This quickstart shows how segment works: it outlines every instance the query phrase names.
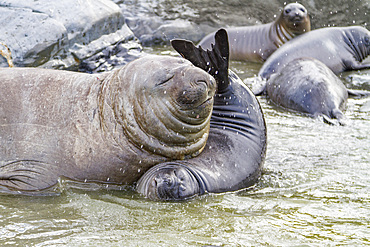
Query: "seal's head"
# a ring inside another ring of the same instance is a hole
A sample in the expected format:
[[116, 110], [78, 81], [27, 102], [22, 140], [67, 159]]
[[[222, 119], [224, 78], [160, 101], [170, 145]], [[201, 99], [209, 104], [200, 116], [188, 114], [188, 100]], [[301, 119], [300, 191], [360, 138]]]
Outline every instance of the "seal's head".
[[204, 184], [198, 173], [181, 164], [174, 162], [166, 162], [153, 167], [144, 174], [139, 180], [137, 184], [137, 191], [146, 197], [152, 200], [180, 200], [189, 199], [196, 195], [204, 193]]
[[127, 65], [117, 73], [119, 83], [115, 90], [114, 109], [128, 139], [138, 147], [152, 153], [175, 159], [181, 159], [198, 155], [204, 147], [208, 137], [210, 121], [213, 105], [213, 98], [216, 88], [216, 83], [213, 77], [183, 58], [151, 55], [136, 60]]
[[357, 60], [361, 62], [362, 61], [368, 56], [370, 55], [370, 31], [363, 27], [359, 26], [351, 26], [345, 28], [345, 41], [352, 51]]
[[287, 5], [286, 5], [283, 10], [280, 17], [280, 20], [286, 30], [288, 30], [294, 34], [297, 35], [307, 32], [311, 30], [310, 19], [307, 11], [305, 7], [302, 5], [298, 3], [291, 3]]

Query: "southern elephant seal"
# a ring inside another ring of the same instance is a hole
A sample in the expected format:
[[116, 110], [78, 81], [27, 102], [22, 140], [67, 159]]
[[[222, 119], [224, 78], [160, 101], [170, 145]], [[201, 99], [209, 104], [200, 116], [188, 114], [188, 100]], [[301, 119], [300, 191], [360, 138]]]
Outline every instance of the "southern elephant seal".
[[[314, 30], [299, 36], [283, 45], [268, 58], [259, 71], [259, 76], [262, 80], [266, 80], [274, 73], [278, 73], [282, 68], [286, 67], [289, 62], [298, 58], [309, 57], [314, 58], [322, 62], [332, 70], [336, 74], [348, 70], [356, 70], [370, 68], [370, 63], [361, 63], [370, 53], [370, 31], [363, 27], [357, 26], [352, 26], [348, 27], [331, 27]], [[264, 92], [266, 84], [262, 83], [260, 87], [253, 90], [257, 95]]]
[[45, 194], [53, 193], [60, 177], [79, 182], [102, 182], [121, 185], [133, 185], [148, 169], [156, 164], [176, 159], [187, 159], [197, 155], [204, 149], [209, 133], [210, 121], [216, 85], [214, 78], [203, 70], [194, 66], [186, 59], [167, 56], [148, 55], [132, 62], [120, 69], [102, 74], [86, 74], [74, 72], [28, 68], [0, 69], [0, 193]]
[[196, 47], [190, 41], [180, 40], [172, 40], [172, 46], [184, 57], [188, 59], [195, 65], [207, 71], [215, 77], [218, 86], [214, 101], [209, 137], [205, 148], [200, 155], [191, 159], [166, 162], [153, 167], [139, 179], [136, 190], [150, 199], [159, 200], [180, 200], [207, 193], [215, 193], [239, 190], [255, 184], [261, 173], [266, 151], [266, 127], [262, 111], [258, 101], [253, 94], [234, 73], [228, 71], [228, 61], [229, 54], [227, 32], [222, 29], [215, 34], [215, 44], [210, 52]]
[[[284, 7], [279, 17], [273, 22], [261, 25], [225, 28], [228, 33], [230, 48], [230, 60], [241, 60], [262, 63], [277, 49], [282, 45], [296, 36], [311, 30], [310, 19], [306, 9], [304, 6], [298, 3], [290, 3]], [[211, 33], [202, 39], [199, 44], [202, 48], [209, 49], [211, 48], [211, 43], [214, 43], [214, 33]]]
[[[272, 74], [267, 83], [266, 90], [269, 97], [275, 104], [284, 108], [298, 112], [302, 112], [314, 117], [322, 116], [326, 123], [334, 124], [333, 118], [338, 120], [339, 124], [344, 124], [344, 115], [342, 111], [345, 109], [349, 93], [340, 79], [323, 63], [313, 58], [298, 58], [288, 63], [286, 67], [282, 69], [279, 73]], [[353, 90], [349, 92], [353, 95]]]

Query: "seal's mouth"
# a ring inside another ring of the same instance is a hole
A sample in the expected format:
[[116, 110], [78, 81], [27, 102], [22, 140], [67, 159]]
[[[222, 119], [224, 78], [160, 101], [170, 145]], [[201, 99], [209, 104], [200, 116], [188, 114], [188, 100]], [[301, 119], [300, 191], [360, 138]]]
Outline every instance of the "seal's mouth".
[[200, 106], [204, 106], [204, 107], [209, 105], [213, 103], [213, 97], [208, 97], [204, 102], [200, 104]]
[[304, 18], [301, 16], [295, 16], [291, 18], [290, 21], [294, 23], [299, 23], [303, 22]]

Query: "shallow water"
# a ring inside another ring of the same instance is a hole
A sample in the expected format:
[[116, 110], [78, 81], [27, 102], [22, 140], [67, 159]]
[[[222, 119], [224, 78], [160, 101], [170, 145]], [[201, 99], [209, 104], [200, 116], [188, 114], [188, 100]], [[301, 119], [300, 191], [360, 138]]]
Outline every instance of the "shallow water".
[[[104, 191], [88, 192], [69, 189], [64, 191], [61, 196], [36, 198], [32, 197], [0, 196], [0, 246], [188, 246], [216, 245], [225, 246], [329, 246], [342, 245], [357, 246], [370, 244], [370, 143], [369, 139], [370, 123], [369, 110], [361, 108], [369, 99], [349, 99], [346, 114], [349, 125], [345, 126], [331, 126], [323, 123], [319, 120], [283, 111], [269, 104], [267, 98], [261, 97], [259, 99], [264, 111], [268, 129], [268, 150], [263, 174], [256, 186], [245, 191], [215, 195], [209, 195], [180, 203], [151, 202], [130, 191]], [[343, 78], [347, 83], [362, 87], [369, 87], [370, 70], [344, 74]], [[260, 65], [234, 62], [230, 66], [244, 79], [257, 74]], [[165, 54], [173, 54], [167, 47], [158, 49], [150, 49], [146, 52]]]
[[[231, 246], [361, 246], [370, 245], [370, 143], [369, 139], [370, 125], [370, 99], [349, 99], [346, 114], [348, 126], [330, 126], [317, 119], [308, 118], [302, 115], [283, 111], [270, 104], [266, 98], [259, 97], [264, 112], [268, 130], [268, 144], [264, 172], [259, 181], [254, 187], [240, 192], [203, 196], [186, 202], [178, 203], [151, 202], [131, 191], [89, 191], [67, 189], [58, 197], [32, 197], [0, 196], [0, 246], [199, 246], [208, 245]], [[137, 16], [151, 12], [166, 19], [189, 19], [198, 24], [204, 23], [213, 27], [239, 23], [248, 24], [272, 21], [276, 7], [282, 6], [284, 1], [226, 1], [222, 0], [214, 1], [156, 1], [138, 0], [126, 1], [116, 0], [117, 3], [128, 3], [129, 12]], [[367, 26], [369, 4], [365, 0], [337, 1], [307, 1], [307, 7], [312, 14], [314, 27], [360, 24]], [[370, 90], [370, 70], [346, 73], [341, 76], [348, 87]], [[232, 62], [231, 67], [248, 85], [249, 79], [258, 73], [260, 65], [251, 63]], [[144, 48], [149, 53], [176, 55], [169, 47]], [[249, 18], [254, 13], [258, 18]], [[333, 5], [338, 9], [332, 13]]]

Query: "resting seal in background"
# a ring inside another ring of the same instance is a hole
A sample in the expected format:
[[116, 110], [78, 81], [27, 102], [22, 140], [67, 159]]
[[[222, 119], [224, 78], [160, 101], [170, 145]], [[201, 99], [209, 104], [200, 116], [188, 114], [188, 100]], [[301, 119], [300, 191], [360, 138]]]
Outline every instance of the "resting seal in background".
[[322, 116], [326, 123], [334, 124], [335, 122], [330, 119], [336, 118], [340, 124], [344, 125], [344, 116], [342, 111], [345, 109], [348, 96], [368, 96], [369, 92], [353, 90], [347, 90], [341, 80], [323, 63], [313, 58], [299, 58], [288, 63], [286, 67], [282, 68], [279, 73], [272, 74], [267, 83], [266, 91], [270, 99], [276, 104], [280, 106], [294, 111], [306, 113], [314, 117]]
[[[278, 18], [273, 22], [261, 25], [251, 26], [235, 27], [225, 29], [228, 33], [230, 48], [230, 60], [239, 60], [255, 62], [263, 62], [277, 49], [282, 45], [296, 36], [311, 30], [310, 19], [306, 9], [303, 5], [296, 3], [291, 3], [286, 5]], [[214, 33], [211, 33], [201, 40], [199, 44], [202, 48], [209, 49], [211, 48], [211, 43], [214, 43]]]
[[214, 98], [214, 104], [208, 141], [206, 147], [200, 155], [191, 159], [166, 162], [153, 167], [138, 181], [137, 188], [138, 192], [151, 199], [160, 200], [179, 200], [206, 193], [215, 193], [239, 190], [254, 185], [261, 174], [266, 148], [266, 127], [261, 108], [256, 98], [253, 94], [234, 73], [228, 71], [228, 60], [229, 54], [227, 34], [225, 30], [221, 29], [215, 35], [215, 45], [211, 51], [205, 51], [200, 48], [196, 48], [193, 43], [183, 40], [172, 40], [172, 46], [184, 57], [188, 59], [195, 65], [207, 71], [215, 77], [218, 85], [216, 94]]
[[201, 69], [194, 66], [186, 59], [167, 56], [156, 56], [152, 55], [138, 59], [117, 70], [103, 74], [95, 75], [74, 72], [28, 68], [0, 69], [0, 192], [7, 193], [35, 194], [52, 193], [60, 177], [81, 182], [103, 182], [122, 185], [132, 185], [151, 167], [159, 163], [175, 159], [191, 158], [199, 154], [205, 147], [209, 132], [210, 121], [216, 85], [213, 77]]
[[[370, 54], [370, 31], [363, 27], [357, 26], [350, 27], [331, 27], [314, 30], [307, 33], [303, 34], [288, 42], [282, 46], [268, 58], [259, 71], [259, 77], [263, 79], [268, 79], [273, 73], [277, 73], [290, 62], [298, 58], [311, 57], [320, 61], [330, 68], [336, 74], [348, 70], [356, 70], [370, 68], [370, 64], [364, 64], [360, 63]], [[261, 87], [252, 89], [256, 95], [264, 93], [266, 84], [262, 83]]]

